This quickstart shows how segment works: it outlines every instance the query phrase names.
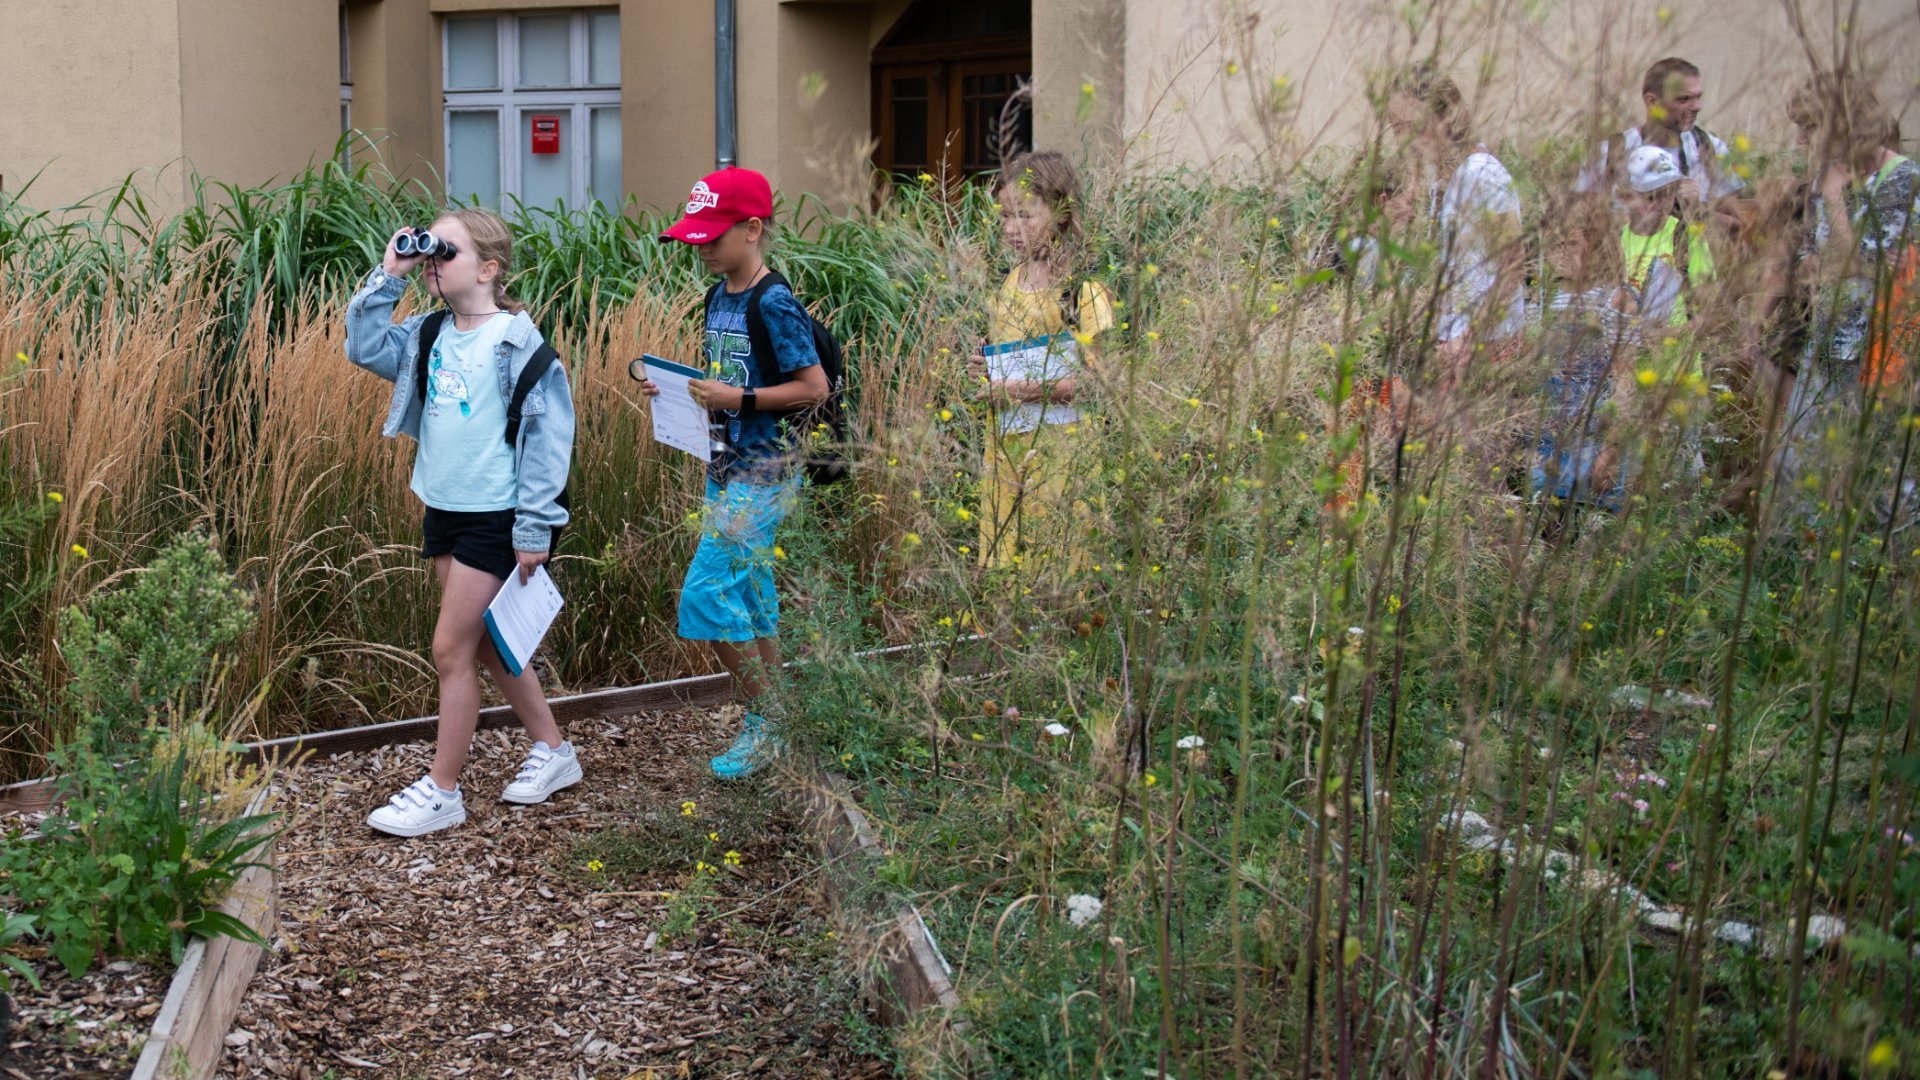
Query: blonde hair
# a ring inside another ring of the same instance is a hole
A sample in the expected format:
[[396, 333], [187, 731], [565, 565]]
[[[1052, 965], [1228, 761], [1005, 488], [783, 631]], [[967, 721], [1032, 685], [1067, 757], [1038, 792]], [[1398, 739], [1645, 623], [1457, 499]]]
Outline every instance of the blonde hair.
[[493, 284], [495, 303], [503, 310], [514, 313], [524, 311], [526, 306], [508, 295], [506, 283], [512, 269], [512, 234], [504, 220], [491, 211], [474, 207], [466, 207], [447, 211], [440, 215], [441, 220], [451, 219], [461, 222], [472, 240], [475, 255], [481, 261], [494, 261], [499, 269]]
[[1818, 72], [1801, 84], [1789, 98], [1788, 114], [1795, 126], [1818, 129], [1827, 139], [1825, 151], [1856, 161], [1885, 149], [1896, 148], [1901, 140], [1899, 123], [1866, 82], [1851, 73]]

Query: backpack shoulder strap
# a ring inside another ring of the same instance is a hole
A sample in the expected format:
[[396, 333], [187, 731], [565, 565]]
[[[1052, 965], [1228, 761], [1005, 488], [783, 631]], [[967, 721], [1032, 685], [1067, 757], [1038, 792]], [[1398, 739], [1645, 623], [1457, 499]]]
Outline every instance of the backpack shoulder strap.
[[782, 275], [770, 268], [767, 272], [750, 290], [747, 298], [745, 318], [748, 330], [750, 346], [764, 386], [772, 386], [784, 381], [787, 377], [779, 370], [778, 361], [774, 355], [770, 336], [761, 307], [764, 294], [776, 285], [786, 285], [791, 292], [792, 287]]
[[1672, 218], [1673, 238], [1671, 259], [1673, 268], [1678, 276], [1683, 302], [1691, 293], [1691, 283], [1692, 237], [1691, 228], [1686, 218]]
[[415, 376], [415, 388], [417, 397], [424, 402], [428, 383], [428, 368], [432, 350], [448, 313], [446, 309], [437, 309], [427, 314], [419, 328]]
[[522, 424], [524, 403], [533, 389], [559, 359], [557, 352], [551, 345], [543, 340], [525, 365], [516, 381], [507, 406], [507, 416], [505, 428], [505, 440], [510, 447], [516, 446]]

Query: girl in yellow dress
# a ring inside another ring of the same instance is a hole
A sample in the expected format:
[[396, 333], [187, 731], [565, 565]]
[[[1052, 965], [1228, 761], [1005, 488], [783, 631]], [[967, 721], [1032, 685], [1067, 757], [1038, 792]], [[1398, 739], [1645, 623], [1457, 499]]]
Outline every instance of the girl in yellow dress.
[[[1087, 370], [1095, 337], [1115, 324], [1113, 299], [1105, 285], [1078, 276], [1083, 259], [1078, 176], [1063, 154], [1034, 151], [1016, 158], [1004, 171], [998, 193], [1002, 232], [1017, 261], [988, 302], [987, 340], [969, 363], [970, 374], [979, 381], [978, 396], [990, 406], [992, 420], [982, 477], [980, 560], [988, 566], [1012, 565], [1025, 547], [1032, 553], [1064, 538], [1048, 522], [1063, 510], [1066, 471], [1081, 429]], [[1071, 550], [1057, 553], [1074, 562]]]

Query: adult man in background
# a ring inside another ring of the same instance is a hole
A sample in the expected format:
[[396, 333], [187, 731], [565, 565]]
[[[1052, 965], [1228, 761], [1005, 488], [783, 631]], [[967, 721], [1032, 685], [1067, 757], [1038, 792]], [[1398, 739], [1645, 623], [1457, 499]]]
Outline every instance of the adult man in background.
[[1737, 224], [1737, 218], [1723, 202], [1746, 187], [1730, 166], [1728, 146], [1722, 139], [1696, 126], [1704, 95], [1699, 67], [1680, 57], [1668, 57], [1655, 62], [1643, 76], [1642, 95], [1646, 110], [1646, 121], [1602, 142], [1575, 182], [1575, 191], [1605, 196], [1613, 192], [1629, 154], [1643, 144], [1664, 147], [1678, 164], [1684, 179], [1678, 184], [1678, 201], [1683, 205], [1704, 205]]

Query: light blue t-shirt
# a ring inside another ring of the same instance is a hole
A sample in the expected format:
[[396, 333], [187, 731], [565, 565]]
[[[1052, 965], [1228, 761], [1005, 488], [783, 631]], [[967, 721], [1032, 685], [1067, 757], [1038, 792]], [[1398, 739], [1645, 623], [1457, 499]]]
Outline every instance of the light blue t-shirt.
[[509, 510], [517, 507], [517, 487], [513, 449], [505, 442], [506, 402], [500, 386], [498, 351], [512, 318], [500, 312], [473, 330], [459, 331], [449, 316], [429, 354], [427, 385], [411, 487], [426, 505], [440, 510], [466, 512]]

